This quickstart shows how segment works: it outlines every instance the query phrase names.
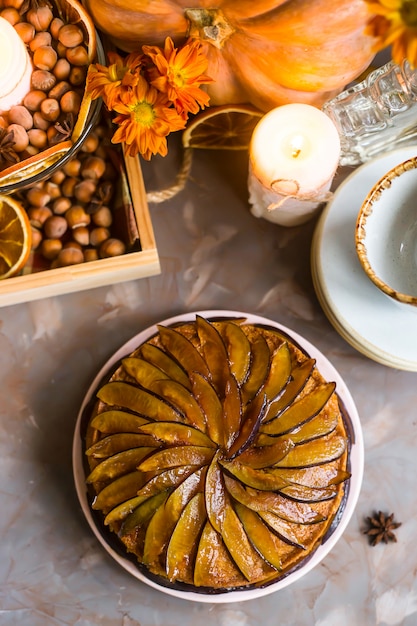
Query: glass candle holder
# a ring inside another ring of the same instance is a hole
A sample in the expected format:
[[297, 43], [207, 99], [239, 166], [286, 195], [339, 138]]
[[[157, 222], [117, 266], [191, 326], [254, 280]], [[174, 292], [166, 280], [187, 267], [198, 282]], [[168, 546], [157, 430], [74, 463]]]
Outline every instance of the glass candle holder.
[[296, 226], [306, 222], [314, 216], [329, 197], [329, 190], [340, 158], [340, 142], [338, 132], [331, 120], [321, 111], [315, 107], [300, 102], [279, 106], [265, 114], [258, 123], [252, 135], [249, 152], [249, 165], [248, 188], [252, 214], [283, 226]]
[[417, 72], [411, 68], [409, 62], [405, 60], [401, 66], [391, 61], [370, 73], [365, 80], [350, 87], [323, 105], [322, 110], [332, 119], [339, 133], [341, 144], [340, 165], [357, 165], [373, 158], [380, 153], [411, 142], [417, 137]]

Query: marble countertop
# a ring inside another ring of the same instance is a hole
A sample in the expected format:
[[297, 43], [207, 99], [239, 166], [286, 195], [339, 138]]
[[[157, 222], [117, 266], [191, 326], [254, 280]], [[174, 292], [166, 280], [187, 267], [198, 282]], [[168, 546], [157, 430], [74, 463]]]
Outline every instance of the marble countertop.
[[[157, 276], [0, 309], [0, 626], [195, 626], [198, 622], [210, 626], [347, 626], [415, 626], [417, 622], [417, 500], [415, 496], [417, 431], [416, 374], [380, 365], [354, 350], [334, 329], [322, 311], [315, 294], [310, 271], [310, 247], [316, 221], [294, 228], [283, 228], [250, 215], [246, 185], [247, 157], [246, 153], [201, 151], [194, 154], [191, 174], [184, 190], [167, 202], [149, 205], [163, 272]], [[228, 309], [252, 312], [273, 319], [302, 335], [327, 356], [347, 383], [360, 415], [365, 443], [365, 468], [363, 484], [356, 510], [342, 538], [321, 564], [292, 586], [263, 598], [238, 604], [204, 604], [175, 599], [140, 583], [117, 565], [98, 543], [83, 517], [73, 483], [71, 459], [72, 437], [79, 407], [94, 375], [120, 345], [151, 324], [180, 313], [211, 309]], [[402, 525], [396, 532], [398, 542], [371, 547], [363, 533], [366, 517], [375, 510], [393, 512]], [[182, 157], [176, 145], [165, 160], [158, 158], [143, 167], [147, 189], [161, 189], [174, 179]]]

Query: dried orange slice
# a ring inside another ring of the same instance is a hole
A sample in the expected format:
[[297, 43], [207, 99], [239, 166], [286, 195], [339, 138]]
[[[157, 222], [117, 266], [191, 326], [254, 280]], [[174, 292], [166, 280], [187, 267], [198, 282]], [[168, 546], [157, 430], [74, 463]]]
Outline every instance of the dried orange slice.
[[32, 233], [30, 223], [26, 212], [23, 207], [9, 196], [0, 195], [0, 280], [14, 275], [20, 272], [23, 268], [28, 259], [31, 249]]
[[185, 148], [215, 149], [242, 150], [248, 148], [254, 128], [264, 113], [250, 105], [223, 105], [215, 107], [211, 107], [196, 115], [188, 124], [183, 133], [182, 141]]

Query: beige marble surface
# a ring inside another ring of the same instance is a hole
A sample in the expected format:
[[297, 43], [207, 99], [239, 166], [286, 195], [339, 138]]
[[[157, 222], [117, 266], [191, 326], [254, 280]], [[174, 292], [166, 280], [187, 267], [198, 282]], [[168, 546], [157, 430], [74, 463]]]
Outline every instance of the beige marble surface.
[[[191, 175], [185, 189], [170, 201], [150, 206], [163, 272], [156, 277], [0, 309], [0, 626], [195, 626], [198, 622], [210, 626], [415, 626], [417, 622], [417, 533], [416, 462], [417, 432], [416, 373], [399, 371], [379, 364], [358, 353], [337, 334], [320, 308], [311, 282], [309, 252], [315, 222], [288, 230], [250, 215], [246, 184], [247, 154], [202, 152], [195, 154]], [[215, 308], [248, 311], [276, 320], [304, 336], [327, 356], [347, 383], [360, 414], [365, 442], [365, 475], [357, 509], [341, 540], [320, 565], [294, 585], [261, 599], [238, 604], [211, 605], [177, 600], [139, 583], [112, 561], [94, 537], [82, 515], [73, 484], [71, 460], [72, 436], [79, 406], [95, 373], [121, 344], [148, 325], [178, 313]], [[371, 548], [363, 534], [364, 518], [375, 509], [394, 513], [402, 525], [397, 532], [398, 542]], [[156, 159], [144, 167], [147, 189], [161, 188], [175, 178], [181, 156], [174, 145], [166, 160]]]

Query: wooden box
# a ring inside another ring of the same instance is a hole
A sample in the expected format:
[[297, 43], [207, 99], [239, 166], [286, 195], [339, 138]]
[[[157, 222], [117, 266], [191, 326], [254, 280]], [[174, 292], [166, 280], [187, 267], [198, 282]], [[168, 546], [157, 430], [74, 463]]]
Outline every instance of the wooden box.
[[92, 261], [72, 266], [41, 271], [5, 279], [0, 282], [0, 307], [68, 293], [117, 283], [154, 275], [160, 273], [160, 264], [147, 202], [145, 189], [139, 159], [124, 155], [125, 171], [123, 192], [131, 206], [131, 219], [136, 230], [140, 244], [140, 250], [136, 252], [130, 252], [120, 256]]

